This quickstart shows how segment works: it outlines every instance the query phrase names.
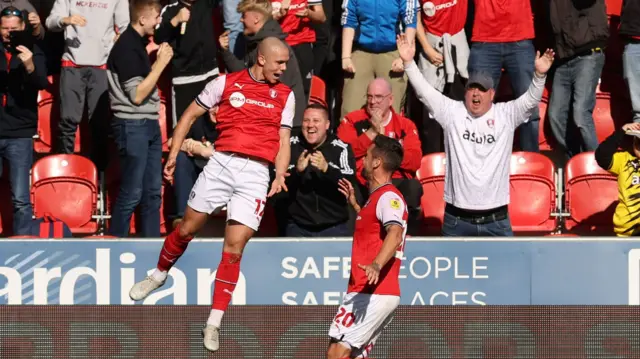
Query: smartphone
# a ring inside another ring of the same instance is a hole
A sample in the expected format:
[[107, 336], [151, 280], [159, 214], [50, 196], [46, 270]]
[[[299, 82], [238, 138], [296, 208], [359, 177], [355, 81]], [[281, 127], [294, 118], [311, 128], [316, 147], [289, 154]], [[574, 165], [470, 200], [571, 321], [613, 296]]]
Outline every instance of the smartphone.
[[19, 46], [23, 46], [32, 51], [34, 44], [34, 39], [32, 34], [27, 31], [23, 30], [24, 31], [11, 31], [9, 35], [10, 39], [9, 43], [11, 52], [17, 53], [19, 52], [15, 49]]

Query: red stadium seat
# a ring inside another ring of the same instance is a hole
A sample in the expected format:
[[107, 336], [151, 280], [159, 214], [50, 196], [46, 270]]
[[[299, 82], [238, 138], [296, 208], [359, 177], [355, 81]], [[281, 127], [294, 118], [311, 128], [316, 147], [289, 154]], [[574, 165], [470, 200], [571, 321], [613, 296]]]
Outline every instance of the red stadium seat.
[[444, 199], [444, 179], [446, 168], [446, 158], [443, 152], [426, 155], [422, 159], [420, 168], [417, 172], [417, 177], [422, 185], [423, 191], [423, 195], [421, 199], [421, 205], [423, 213], [423, 230], [425, 234], [436, 235], [440, 234], [443, 221], [445, 204]]
[[[40, 90], [38, 94], [38, 118], [37, 133], [34, 139], [34, 150], [38, 153], [51, 153], [56, 141], [58, 132], [58, 124], [60, 120], [59, 95], [59, 77], [48, 76], [48, 80], [50, 85], [48, 89]], [[80, 152], [81, 143], [80, 128], [77, 129], [75, 140], [75, 146], [74, 150], [76, 153]]]
[[565, 169], [566, 174], [565, 187], [565, 209], [569, 214], [565, 221], [566, 230], [583, 234], [612, 234], [612, 223], [613, 215], [618, 199], [618, 192], [617, 177], [599, 167], [595, 160], [593, 152], [585, 152], [571, 158], [567, 163]]
[[324, 81], [319, 77], [313, 76], [311, 80], [310, 92], [309, 97], [309, 103], [317, 103], [321, 104], [327, 108], [326, 95], [326, 85]]
[[550, 151], [554, 148], [555, 144], [555, 139], [550, 126], [550, 123], [547, 119], [547, 112], [550, 96], [548, 89], [545, 87], [542, 99], [539, 105], [539, 113], [540, 117], [539, 128], [539, 146], [541, 151]]
[[616, 97], [609, 93], [596, 93], [596, 105], [593, 113], [594, 123], [599, 144], [614, 132], [617, 128], [621, 128], [626, 123], [631, 122], [631, 106], [629, 100], [623, 97]]
[[513, 231], [517, 233], [529, 233], [552, 232], [557, 226], [557, 219], [551, 215], [555, 212], [556, 206], [555, 171], [553, 163], [549, 158], [539, 153], [523, 152], [516, 152], [511, 155], [510, 178], [510, 197], [509, 210]]
[[599, 144], [603, 141], [615, 131], [615, 124], [611, 115], [611, 99], [609, 95], [605, 93], [599, 93], [596, 97], [596, 105], [593, 113], [594, 123]]
[[31, 179], [32, 179], [31, 198], [34, 208], [34, 213], [37, 218], [49, 214], [58, 218], [67, 224], [73, 233], [96, 233], [98, 225], [93, 216], [97, 214], [98, 186], [98, 176], [96, 166], [88, 159], [78, 155], [50, 155], [39, 160], [33, 165]]
[[606, 7], [607, 13], [608, 15], [619, 16], [621, 15], [621, 12], [623, 0], [606, 0]]

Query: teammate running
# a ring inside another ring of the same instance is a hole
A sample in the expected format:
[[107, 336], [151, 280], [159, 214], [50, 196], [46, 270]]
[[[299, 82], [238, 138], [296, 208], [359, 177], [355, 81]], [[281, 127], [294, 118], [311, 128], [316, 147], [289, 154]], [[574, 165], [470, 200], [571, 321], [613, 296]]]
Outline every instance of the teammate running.
[[276, 177], [268, 194], [269, 197], [286, 189], [285, 183], [290, 157], [290, 132], [294, 114], [295, 102], [291, 89], [279, 82], [289, 57], [289, 50], [281, 40], [272, 37], [263, 39], [259, 46], [256, 64], [249, 69], [219, 77], [210, 82], [184, 113], [174, 131], [171, 149], [164, 171], [165, 178], [172, 179], [175, 168], [176, 157], [193, 122], [215, 106], [219, 106], [216, 118], [219, 135], [214, 145], [215, 150], [193, 187], [183, 220], [165, 240], [160, 255], [156, 271], [132, 287], [130, 297], [134, 300], [142, 300], [165, 283], [168, 271], [185, 251], [190, 241], [204, 225], [212, 212], [227, 206], [227, 222], [225, 230], [222, 258], [217, 270], [210, 315], [203, 330], [204, 346], [210, 351], [219, 350], [219, 330], [224, 312], [228, 307], [240, 273], [240, 262], [244, 247], [258, 229], [263, 214], [270, 177], [268, 169], [269, 163], [275, 163]]
[[399, 270], [403, 255], [408, 214], [405, 201], [398, 189], [391, 184], [392, 174], [399, 168], [403, 158], [403, 147], [397, 140], [384, 136], [377, 136], [367, 152], [364, 161], [364, 173], [370, 193], [369, 199], [362, 208], [357, 204], [353, 187], [349, 181], [341, 179], [339, 183], [340, 190], [347, 198], [358, 214], [357, 216], [352, 247], [352, 268], [347, 292], [329, 330], [330, 342], [327, 352], [327, 359], [366, 358], [370, 352], [381, 332], [392, 320], [393, 314], [400, 301]]

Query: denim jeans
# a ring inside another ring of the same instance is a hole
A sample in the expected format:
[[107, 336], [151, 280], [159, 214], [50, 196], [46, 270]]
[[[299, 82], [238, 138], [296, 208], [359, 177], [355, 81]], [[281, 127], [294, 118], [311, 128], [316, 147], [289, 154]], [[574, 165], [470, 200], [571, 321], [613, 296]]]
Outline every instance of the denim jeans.
[[196, 163], [193, 157], [189, 157], [186, 153], [180, 151], [176, 160], [176, 168], [174, 174], [174, 192], [176, 208], [175, 218], [182, 218], [186, 209], [190, 194], [197, 179], [202, 170]]
[[321, 230], [313, 231], [302, 227], [293, 222], [289, 222], [286, 227], [286, 236], [289, 237], [349, 237], [353, 235], [353, 232], [349, 230], [349, 228], [346, 222], [329, 227]]
[[237, 7], [241, 0], [222, 0], [223, 12], [223, 25], [225, 30], [229, 30], [229, 50], [239, 59], [243, 59], [245, 50], [245, 41], [243, 33], [244, 27], [243, 23], [240, 21], [242, 14], [238, 13]]
[[492, 222], [483, 224], [474, 224], [445, 212], [442, 230], [442, 236], [449, 237], [511, 237], [513, 234], [509, 217], [502, 220]]
[[[526, 92], [531, 84], [535, 65], [535, 49], [531, 40], [523, 40], [523, 41], [503, 43], [492, 43], [476, 42], [472, 43], [469, 61], [469, 72], [483, 71], [492, 76], [496, 88], [499, 83], [503, 67], [509, 75], [514, 95], [517, 98]], [[537, 106], [528, 122], [520, 125], [520, 146], [522, 151], [539, 152], [539, 111]]]
[[633, 112], [633, 122], [640, 122], [640, 43], [630, 43], [625, 46], [623, 57], [623, 65], [624, 77], [628, 85], [629, 89]]
[[30, 231], [30, 226], [33, 216], [33, 209], [30, 197], [30, 171], [33, 164], [33, 142], [32, 138], [17, 138], [13, 139], [0, 139], [0, 175], [2, 175], [3, 169], [3, 164], [2, 159], [7, 160], [9, 167], [9, 177], [11, 189], [11, 198], [13, 209], [13, 235], [28, 235]]
[[127, 237], [130, 229], [129, 225], [131, 217], [139, 203], [140, 207], [141, 236], [146, 237], [160, 237], [160, 217], [162, 174], [162, 148], [160, 128], [157, 120], [131, 120], [114, 118], [112, 125], [113, 134], [119, 153], [121, 173], [121, 185], [112, 212], [110, 231], [111, 236]]
[[[558, 144], [565, 149], [568, 158], [582, 151], [595, 151], [598, 145], [593, 116], [596, 98], [596, 90], [605, 61], [605, 53], [596, 53], [588, 56], [578, 56], [559, 65], [555, 71], [550, 101], [548, 109], [548, 116], [553, 133]], [[577, 139], [567, 133], [569, 113], [571, 107], [573, 120], [581, 135], [582, 143], [574, 143]]]

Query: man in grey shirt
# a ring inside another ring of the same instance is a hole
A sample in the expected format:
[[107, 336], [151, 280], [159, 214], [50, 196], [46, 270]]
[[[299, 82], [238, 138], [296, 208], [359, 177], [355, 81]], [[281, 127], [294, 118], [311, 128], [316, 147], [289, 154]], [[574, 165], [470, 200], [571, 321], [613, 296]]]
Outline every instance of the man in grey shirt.
[[470, 74], [466, 89], [464, 102], [451, 100], [429, 85], [414, 62], [415, 44], [407, 39], [405, 35], [399, 35], [398, 40], [398, 49], [403, 60], [405, 71], [420, 101], [425, 104], [433, 117], [443, 127], [445, 142], [446, 164], [444, 199], [446, 203], [442, 232], [444, 236], [513, 236], [508, 214], [509, 194], [509, 171], [515, 129], [530, 118], [531, 113], [537, 108], [541, 99], [547, 73], [553, 63], [554, 53], [550, 48], [541, 56], [537, 53], [535, 63], [535, 74], [527, 92], [515, 100], [504, 103], [493, 104], [495, 93], [495, 85], [490, 75], [482, 72]]
[[64, 32], [64, 52], [62, 56], [60, 79], [60, 121], [58, 125], [59, 134], [56, 153], [75, 153], [75, 135], [83, 116], [85, 105], [87, 105], [88, 120], [91, 128], [91, 143], [90, 156], [100, 171], [106, 167], [106, 146], [108, 123], [108, 83], [106, 71], [106, 62], [116, 39], [116, 27], [119, 35], [123, 33], [129, 23], [129, 0], [105, 0], [100, 2], [63, 0], [55, 0], [52, 10], [45, 22], [47, 29], [53, 32]]

